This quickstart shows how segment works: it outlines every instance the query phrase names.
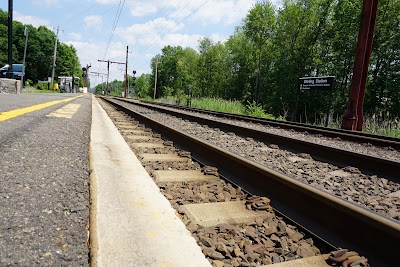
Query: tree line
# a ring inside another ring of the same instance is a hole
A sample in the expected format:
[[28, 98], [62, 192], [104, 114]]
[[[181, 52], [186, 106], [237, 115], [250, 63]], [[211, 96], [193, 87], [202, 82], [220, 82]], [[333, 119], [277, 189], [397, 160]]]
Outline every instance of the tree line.
[[[330, 92], [320, 91], [299, 92], [298, 78], [308, 76], [335, 76], [335, 87], [333, 93], [331, 115], [341, 117], [346, 107], [357, 43], [362, 6], [362, 0], [284, 0], [279, 8], [268, 1], [258, 2], [251, 8], [241, 24], [225, 42], [215, 42], [209, 38], [199, 40], [198, 50], [176, 46], [166, 46], [151, 61], [152, 75], [145, 74], [137, 79], [136, 92], [143, 96], [153, 96], [153, 92], [156, 67], [158, 72], [156, 97], [186, 97], [190, 90], [194, 97], [208, 97], [235, 100], [262, 105], [265, 111], [276, 116], [281, 115], [289, 119], [296, 113], [298, 120], [316, 122], [322, 119], [326, 112], [330, 96]], [[378, 115], [382, 117], [399, 118], [400, 111], [400, 0], [380, 0], [379, 4], [373, 48], [370, 64], [364, 107], [365, 113], [371, 115]], [[297, 113], [295, 108], [297, 99], [299, 103]]]
[[[53, 60], [54, 48], [56, 36], [51, 30], [44, 26], [34, 27], [31, 25], [25, 25], [17, 21], [13, 21], [13, 39], [12, 56], [14, 64], [19, 64], [23, 62], [25, 42], [24, 30], [26, 26], [29, 31], [28, 37], [25, 69], [26, 75], [25, 77], [35, 83], [39, 80], [47, 80], [51, 75]], [[55, 74], [55, 79], [59, 76], [76, 76], [80, 77], [82, 82], [82, 71], [76, 49], [72, 45], [68, 45], [58, 41]], [[8, 13], [0, 9], [0, 47], [6, 48], [0, 51], [0, 66], [8, 65]]]

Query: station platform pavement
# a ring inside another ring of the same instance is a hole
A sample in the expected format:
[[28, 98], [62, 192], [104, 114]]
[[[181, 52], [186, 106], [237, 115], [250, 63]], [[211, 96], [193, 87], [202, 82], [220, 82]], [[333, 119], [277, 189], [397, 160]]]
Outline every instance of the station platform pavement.
[[89, 94], [44, 94], [42, 95], [0, 95], [0, 266], [204, 266], [210, 266], [195, 241], [180, 220], [176, 217], [175, 212], [131, 151], [109, 118], [93, 96]]

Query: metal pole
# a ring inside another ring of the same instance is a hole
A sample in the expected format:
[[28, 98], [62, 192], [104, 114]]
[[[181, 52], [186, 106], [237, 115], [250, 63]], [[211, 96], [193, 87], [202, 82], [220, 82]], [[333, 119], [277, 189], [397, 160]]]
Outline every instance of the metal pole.
[[22, 74], [21, 83], [20, 92], [22, 93], [23, 86], [25, 78], [25, 64], [26, 58], [27, 44], [29, 32], [29, 29], [25, 26], [24, 34], [26, 38], [25, 39], [24, 55], [23, 58], [23, 70]]
[[359, 94], [358, 96], [357, 117], [358, 118], [357, 122], [356, 131], [362, 131], [364, 122], [363, 110], [363, 106], [365, 93], [366, 85], [368, 74], [368, 70], [370, 61], [370, 57], [372, 52], [373, 38], [375, 29], [377, 10], [378, 4], [378, 0], [373, 0], [368, 33], [366, 48], [364, 63]]
[[127, 92], [126, 88], [127, 90], [128, 76], [128, 50], [129, 52], [128, 48], [129, 49], [127, 45], [126, 54], [126, 63], [125, 74], [124, 89], [124, 98], [127, 98]]
[[369, 63], [372, 47], [373, 37], [377, 10], [378, 0], [364, 0], [363, 3], [362, 13], [358, 38], [358, 42], [355, 60], [353, 70], [353, 74], [350, 88], [348, 105], [343, 117], [341, 128], [351, 130], [362, 130], [363, 122], [362, 118], [359, 123], [358, 121], [362, 116], [362, 109], [364, 98], [366, 81], [368, 72]]
[[12, 36], [12, 32], [13, 12], [13, 0], [9, 0], [8, 3], [8, 65], [9, 65], [6, 77], [12, 79], [14, 78], [13, 71], [12, 49], [13, 41]]
[[155, 80], [154, 93], [153, 98], [155, 101], [156, 94], [157, 80], [158, 63], [160, 62], [156, 61], [156, 67], [155, 76]]
[[107, 64], [107, 74], [106, 89], [106, 95], [108, 95], [108, 89], [109, 83], [108, 85], [109, 81], [109, 74], [110, 62], [108, 59]]
[[51, 90], [55, 89], [54, 88], [54, 79], [55, 73], [56, 59], [57, 49], [58, 35], [59, 31], [59, 27], [58, 25], [57, 30], [56, 36], [54, 49], [53, 62], [52, 72], [51, 81]]

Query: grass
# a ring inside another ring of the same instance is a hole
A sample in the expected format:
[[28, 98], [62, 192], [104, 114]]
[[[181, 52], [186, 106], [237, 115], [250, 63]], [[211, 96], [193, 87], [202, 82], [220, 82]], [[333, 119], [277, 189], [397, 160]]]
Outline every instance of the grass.
[[400, 122], [397, 120], [388, 120], [382, 121], [380, 122], [374, 119], [374, 117], [372, 118], [366, 118], [364, 122], [364, 131], [373, 134], [388, 136], [393, 137], [400, 138]]
[[[256, 117], [272, 119], [284, 120], [283, 116], [277, 118], [270, 114], [265, 113], [261, 105], [254, 102], [252, 103], [248, 103], [245, 105], [239, 101], [233, 101], [214, 98], [193, 98], [191, 102], [191, 107], [209, 110], [215, 111], [235, 114], [252, 116]], [[169, 98], [164, 98], [156, 99], [155, 102], [165, 103], [172, 104], [177, 104], [176, 98], [171, 97], [167, 97]], [[186, 105], [188, 103], [179, 103], [182, 105]]]
[[[400, 121], [397, 119], [376, 119], [377, 116], [371, 115], [373, 116], [366, 116], [364, 119], [364, 123], [363, 132], [378, 135], [400, 138]], [[341, 118], [337, 117], [329, 123], [328, 128], [334, 128], [339, 129], [341, 126]], [[317, 125], [323, 126], [322, 122]]]

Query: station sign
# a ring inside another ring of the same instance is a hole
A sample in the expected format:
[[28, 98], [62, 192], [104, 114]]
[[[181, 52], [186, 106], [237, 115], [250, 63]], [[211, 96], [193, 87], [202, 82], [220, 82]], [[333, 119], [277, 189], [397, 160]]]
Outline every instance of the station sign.
[[307, 90], [333, 90], [334, 82], [334, 76], [323, 76], [321, 77], [305, 77], [299, 78], [300, 90], [304, 91]]

